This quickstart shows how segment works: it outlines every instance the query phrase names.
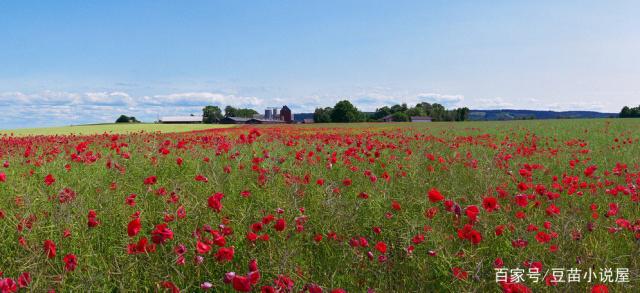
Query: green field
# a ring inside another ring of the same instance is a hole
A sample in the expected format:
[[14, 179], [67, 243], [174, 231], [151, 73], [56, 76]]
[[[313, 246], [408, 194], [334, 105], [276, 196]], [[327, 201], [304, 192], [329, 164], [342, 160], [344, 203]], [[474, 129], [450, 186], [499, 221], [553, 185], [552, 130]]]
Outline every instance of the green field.
[[71, 134], [86, 135], [90, 134], [115, 133], [122, 134], [120, 133], [147, 132], [182, 132], [207, 129], [216, 128], [226, 128], [233, 127], [233, 125], [211, 124], [155, 124], [149, 123], [127, 124], [120, 124], [110, 123], [108, 124], [98, 124], [56, 127], [38, 128], [28, 128], [9, 130], [0, 130], [0, 135], [7, 134], [13, 134], [17, 136], [34, 135], [64, 135]]
[[[487, 122], [310, 124], [306, 125], [248, 125], [217, 131], [183, 132], [217, 125], [121, 125], [148, 127], [144, 131], [125, 135], [0, 137], [0, 280], [32, 280], [23, 291], [40, 292], [54, 289], [58, 292], [178, 292], [200, 292], [203, 285], [213, 292], [450, 292], [639, 292], [640, 263], [640, 119], [492, 121]], [[500, 281], [498, 272], [513, 272], [524, 271], [523, 281]], [[102, 125], [98, 131], [123, 131], [119, 125]], [[59, 134], [77, 127], [46, 129]], [[566, 281], [577, 273], [580, 281]]]

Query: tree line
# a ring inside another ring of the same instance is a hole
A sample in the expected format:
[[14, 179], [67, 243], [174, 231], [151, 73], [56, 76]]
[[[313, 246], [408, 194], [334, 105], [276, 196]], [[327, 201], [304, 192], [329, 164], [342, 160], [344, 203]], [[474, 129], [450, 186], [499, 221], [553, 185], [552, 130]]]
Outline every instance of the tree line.
[[222, 110], [217, 106], [210, 106], [203, 107], [203, 123], [216, 123], [225, 117], [235, 117], [252, 118], [254, 114], [258, 114], [258, 112], [252, 109], [246, 108], [237, 108], [230, 106], [226, 106], [224, 110], [224, 114], [222, 114]]
[[621, 111], [619, 115], [619, 118], [640, 118], [640, 106], [631, 108], [627, 106], [624, 106]]
[[334, 107], [317, 108], [314, 112], [314, 122], [319, 123], [342, 122], [367, 122], [380, 121], [388, 117], [391, 121], [404, 122], [411, 121], [411, 116], [427, 116], [431, 117], [433, 121], [463, 121], [468, 120], [469, 113], [469, 109], [466, 107], [447, 110], [444, 106], [437, 103], [432, 104], [425, 102], [419, 103], [414, 107], [408, 107], [407, 104], [397, 104], [390, 107], [386, 106], [377, 109], [372, 113], [365, 113], [360, 111], [352, 104], [348, 100], [338, 101]]

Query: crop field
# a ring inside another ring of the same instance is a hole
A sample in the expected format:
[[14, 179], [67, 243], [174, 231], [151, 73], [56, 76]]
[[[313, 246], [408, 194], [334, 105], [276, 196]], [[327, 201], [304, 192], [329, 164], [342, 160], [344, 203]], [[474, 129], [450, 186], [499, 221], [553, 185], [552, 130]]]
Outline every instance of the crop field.
[[4, 134], [17, 136], [36, 135], [90, 135], [107, 133], [116, 134], [121, 134], [139, 132], [182, 132], [218, 128], [226, 128], [233, 127], [233, 125], [215, 124], [163, 124], [141, 123], [107, 123], [105, 124], [82, 125], [72, 126], [53, 127], [43, 128], [26, 128], [11, 130], [0, 130], [0, 135]]
[[89, 135], [0, 135], [0, 291], [113, 292], [532, 292], [555, 290], [559, 292], [638, 292], [640, 285], [640, 120], [633, 119], [571, 120], [497, 122], [332, 124], [234, 127], [183, 132], [157, 132], [105, 133]]

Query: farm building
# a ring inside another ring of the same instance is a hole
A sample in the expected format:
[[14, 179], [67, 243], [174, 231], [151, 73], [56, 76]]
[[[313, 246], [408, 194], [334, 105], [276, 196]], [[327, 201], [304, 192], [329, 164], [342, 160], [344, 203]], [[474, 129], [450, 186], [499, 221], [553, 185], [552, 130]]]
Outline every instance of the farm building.
[[226, 117], [220, 120], [220, 124], [247, 124], [247, 121], [251, 120], [254, 118], [236, 117]]
[[293, 115], [291, 110], [290, 110], [285, 104], [280, 111], [280, 120], [282, 120], [288, 123], [291, 123], [293, 120]]
[[281, 120], [275, 120], [259, 119], [253, 118], [255, 119], [251, 119], [245, 123], [250, 124], [280, 124], [285, 122]]
[[381, 118], [380, 119], [384, 122], [393, 122], [393, 115], [389, 114], [391, 115], [387, 115]]
[[278, 120], [270, 120], [253, 118], [237, 117], [225, 117], [219, 122], [222, 124], [275, 124], [284, 123], [284, 121]]
[[164, 116], [166, 117], [161, 117], [159, 120], [160, 123], [171, 124], [171, 123], [176, 124], [200, 123], [202, 123], [204, 117], [200, 116]]
[[428, 116], [411, 116], [411, 122], [432, 122], [432, 118]]

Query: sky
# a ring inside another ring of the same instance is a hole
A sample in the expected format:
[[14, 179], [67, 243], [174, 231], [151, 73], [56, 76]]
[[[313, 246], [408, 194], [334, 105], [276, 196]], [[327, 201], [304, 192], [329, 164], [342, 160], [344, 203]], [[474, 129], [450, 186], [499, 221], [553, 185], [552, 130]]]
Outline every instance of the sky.
[[287, 105], [295, 112], [311, 112], [317, 107], [331, 106], [340, 100], [348, 99], [361, 110], [372, 111], [381, 106], [399, 103], [437, 102], [449, 107], [467, 106], [472, 109], [514, 109], [619, 111], [623, 105], [640, 105], [640, 10], [640, 1], [332, 1], [64, 1], [2, 0], [0, 7], [0, 129], [111, 122], [121, 114], [134, 116], [146, 122], [157, 120], [159, 116], [199, 114], [204, 105], [250, 107], [262, 112], [264, 108]]

